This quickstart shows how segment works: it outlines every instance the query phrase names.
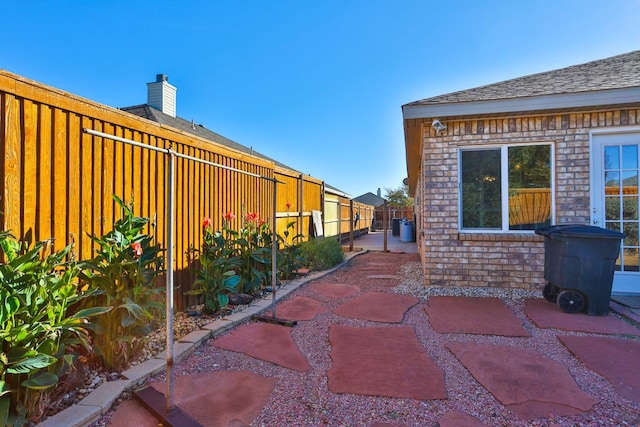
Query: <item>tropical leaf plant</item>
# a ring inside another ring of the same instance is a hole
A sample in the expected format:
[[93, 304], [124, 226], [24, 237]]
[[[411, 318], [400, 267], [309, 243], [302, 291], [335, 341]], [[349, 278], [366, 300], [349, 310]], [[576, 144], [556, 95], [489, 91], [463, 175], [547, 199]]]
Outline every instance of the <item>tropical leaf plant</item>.
[[[240, 277], [236, 272], [240, 265], [232, 243], [222, 232], [213, 232], [211, 219], [205, 217], [202, 222], [203, 234], [203, 241], [200, 249], [191, 247], [190, 252], [198, 259], [199, 267], [196, 272], [197, 276], [192, 289], [185, 294], [199, 296], [203, 299], [205, 313], [213, 314], [226, 307], [229, 302], [228, 294], [235, 291], [240, 281]], [[225, 222], [229, 222], [232, 218], [229, 212], [226, 216]]]
[[160, 246], [154, 243], [153, 236], [145, 232], [149, 224], [149, 219], [134, 215], [132, 203], [126, 205], [117, 195], [112, 196], [121, 209], [122, 217], [114, 223], [113, 229], [101, 237], [90, 235], [97, 248], [97, 255], [92, 259], [82, 263], [81, 279], [100, 291], [89, 299], [85, 306], [109, 306], [111, 310], [95, 318], [90, 325], [93, 334], [94, 352], [100, 364], [109, 369], [120, 370], [127, 366], [129, 362], [140, 354], [144, 345], [144, 336], [151, 332], [163, 313], [164, 305], [160, 298], [163, 288], [156, 279], [163, 271], [163, 258]]
[[92, 291], [80, 290], [77, 278], [79, 268], [73, 257], [72, 244], [59, 251], [51, 251], [51, 241], [41, 241], [30, 245], [16, 239], [10, 232], [2, 231], [0, 235], [0, 338], [2, 345], [0, 352], [0, 425], [21, 425], [29, 421], [36, 422], [43, 414], [40, 408], [46, 407], [47, 393], [58, 384], [59, 378], [74, 367], [80, 348], [91, 349], [87, 322], [88, 318], [107, 312], [108, 308], [96, 307], [71, 313], [79, 302], [91, 295]]

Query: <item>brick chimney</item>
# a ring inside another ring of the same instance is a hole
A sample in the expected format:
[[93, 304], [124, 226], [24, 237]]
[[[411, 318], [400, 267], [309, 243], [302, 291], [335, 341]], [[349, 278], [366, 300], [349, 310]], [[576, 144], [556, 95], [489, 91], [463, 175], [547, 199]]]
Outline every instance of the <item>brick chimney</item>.
[[155, 82], [147, 83], [148, 95], [147, 104], [154, 108], [159, 110], [173, 117], [176, 117], [176, 96], [177, 88], [168, 82], [168, 76], [165, 74], [157, 74]]

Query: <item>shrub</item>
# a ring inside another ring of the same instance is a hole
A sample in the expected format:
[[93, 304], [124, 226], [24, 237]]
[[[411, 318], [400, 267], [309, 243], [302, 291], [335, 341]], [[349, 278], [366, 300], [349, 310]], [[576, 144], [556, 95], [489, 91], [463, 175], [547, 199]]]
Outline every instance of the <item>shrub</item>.
[[303, 243], [300, 245], [301, 255], [310, 269], [315, 271], [328, 269], [340, 263], [344, 260], [344, 253], [341, 244], [336, 239], [330, 238], [316, 238]]
[[86, 318], [107, 312], [105, 308], [93, 307], [70, 314], [70, 307], [89, 295], [78, 288], [77, 276], [80, 268], [71, 255], [71, 245], [58, 252], [49, 253], [50, 241], [37, 242], [31, 247], [18, 241], [8, 232], [2, 231], [0, 235], [0, 337], [2, 344], [0, 355], [0, 425], [22, 425], [28, 420], [36, 423], [44, 414], [49, 394], [58, 383], [60, 377], [75, 368], [79, 347], [90, 349], [88, 332], [86, 328]]
[[301, 246], [299, 242], [303, 236], [302, 234], [295, 235], [290, 238], [291, 230], [296, 226], [296, 221], [292, 221], [287, 224], [286, 230], [283, 232], [283, 236], [278, 236], [279, 245], [279, 249], [277, 257], [277, 266], [279, 277], [284, 280], [291, 279], [295, 276], [296, 270], [302, 267], [307, 263], [302, 254]]
[[121, 199], [114, 195], [114, 199], [122, 209], [122, 218], [115, 222], [113, 230], [101, 237], [90, 236], [98, 247], [97, 254], [93, 259], [82, 264], [81, 278], [100, 290], [100, 294], [93, 296], [89, 303], [93, 305], [112, 307], [111, 311], [96, 318], [92, 325], [94, 340], [94, 351], [100, 364], [110, 369], [121, 370], [142, 351], [144, 344], [143, 337], [153, 329], [154, 316], [162, 318], [164, 305], [157, 300], [164, 287], [158, 286], [155, 279], [162, 271], [163, 262], [159, 245], [153, 244], [153, 237], [143, 232], [149, 221], [148, 218], [134, 217], [132, 204], [125, 205]]
[[[234, 257], [235, 249], [230, 240], [226, 238], [224, 231], [227, 225], [223, 226], [223, 232], [212, 232], [212, 222], [211, 218], [204, 218], [202, 223], [203, 233], [203, 242], [200, 249], [193, 248], [189, 251], [197, 256], [200, 266], [197, 272], [197, 278], [193, 285], [193, 289], [185, 293], [189, 295], [202, 296], [204, 304], [204, 312], [212, 315], [228, 305], [229, 300], [228, 293], [234, 291], [240, 280], [240, 276], [235, 271], [239, 266], [238, 258]], [[225, 223], [231, 220], [231, 214], [227, 213], [225, 217]]]
[[238, 268], [237, 270], [240, 280], [236, 287], [239, 292], [251, 293], [255, 293], [265, 284], [269, 281], [268, 268], [271, 261], [271, 242], [272, 240], [271, 231], [266, 221], [259, 217], [259, 213], [247, 213], [244, 217], [244, 224], [239, 232], [226, 228], [227, 234], [231, 240], [230, 244], [236, 249], [235, 255], [238, 260]]

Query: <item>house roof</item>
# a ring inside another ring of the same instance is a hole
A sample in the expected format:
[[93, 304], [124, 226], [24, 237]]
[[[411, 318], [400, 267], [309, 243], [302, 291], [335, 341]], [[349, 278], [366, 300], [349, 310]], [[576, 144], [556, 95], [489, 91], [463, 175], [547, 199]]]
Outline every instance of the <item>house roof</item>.
[[536, 112], [541, 113], [595, 109], [607, 106], [640, 105], [640, 50], [582, 64], [513, 79], [488, 85], [419, 100], [402, 106], [404, 123], [405, 147], [409, 189], [411, 194], [415, 191], [422, 147], [423, 129], [431, 119], [474, 118], [511, 115]]
[[[121, 108], [121, 110], [152, 121], [192, 134], [243, 153], [255, 156], [265, 160], [273, 162], [277, 166], [294, 172], [301, 173], [295, 169], [278, 161], [234, 141], [208, 129], [202, 125], [182, 118], [169, 115], [147, 104], [139, 105]], [[350, 198], [348, 194], [334, 187], [325, 183], [325, 189], [338, 195]]]
[[272, 162], [281, 167], [294, 171], [296, 170], [254, 150], [225, 137], [208, 129], [202, 125], [179, 117], [174, 117], [154, 108], [147, 104], [120, 108], [122, 110], [128, 112], [137, 116], [145, 118], [161, 124], [169, 126], [185, 132], [190, 133], [205, 139], [246, 154], [252, 155]]
[[483, 86], [432, 97], [403, 105], [404, 119], [486, 114], [511, 112], [598, 106], [640, 102], [640, 50], [608, 58], [541, 73], [530, 75]]
[[377, 207], [383, 205], [385, 201], [385, 199], [374, 194], [370, 192], [368, 192], [364, 194], [357, 197], [353, 199], [354, 201]]

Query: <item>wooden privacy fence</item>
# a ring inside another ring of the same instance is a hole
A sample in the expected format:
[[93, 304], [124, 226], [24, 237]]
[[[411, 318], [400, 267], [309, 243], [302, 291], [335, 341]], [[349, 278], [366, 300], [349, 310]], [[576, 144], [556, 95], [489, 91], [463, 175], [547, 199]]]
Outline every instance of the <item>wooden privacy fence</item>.
[[276, 231], [281, 235], [290, 219], [298, 221], [296, 232], [309, 238], [311, 226], [311, 211], [324, 211], [324, 185], [322, 181], [284, 169], [276, 169], [273, 162], [243, 153], [198, 137], [52, 88], [4, 71], [0, 71], [0, 227], [30, 242], [53, 238], [55, 248], [59, 249], [72, 242], [78, 259], [88, 259], [94, 256], [94, 247], [89, 235], [101, 236], [109, 231], [122, 214], [112, 198], [113, 193], [134, 205], [134, 214], [151, 219], [149, 231], [163, 248], [167, 245], [167, 160], [164, 154], [83, 132], [87, 129], [164, 149], [252, 174], [248, 175], [180, 158], [175, 163], [174, 237], [175, 307], [181, 309], [194, 302], [184, 296], [194, 278], [187, 252], [192, 247], [201, 246], [202, 218], [211, 218], [215, 229], [221, 228], [224, 213], [231, 212], [236, 216], [230, 225], [239, 230], [245, 213], [256, 212], [269, 223], [273, 214], [273, 184], [256, 176], [278, 179], [276, 207]]
[[[414, 206], [387, 206], [387, 229], [392, 231], [393, 225], [393, 221], [399, 219], [406, 219], [414, 222]], [[384, 206], [375, 206], [374, 221], [374, 230], [382, 230], [384, 226], [383, 222], [384, 214], [383, 216]]]

